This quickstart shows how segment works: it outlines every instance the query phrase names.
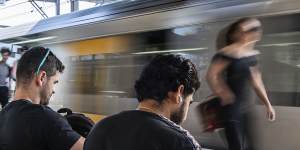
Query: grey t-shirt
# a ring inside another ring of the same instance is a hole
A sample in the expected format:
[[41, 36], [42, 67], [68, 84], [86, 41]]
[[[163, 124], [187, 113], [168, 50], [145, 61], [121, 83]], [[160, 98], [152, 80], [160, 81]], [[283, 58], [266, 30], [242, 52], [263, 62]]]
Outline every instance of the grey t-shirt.
[[0, 62], [0, 86], [7, 86], [7, 79], [9, 75], [9, 70], [10, 72], [9, 66], [4, 62]]

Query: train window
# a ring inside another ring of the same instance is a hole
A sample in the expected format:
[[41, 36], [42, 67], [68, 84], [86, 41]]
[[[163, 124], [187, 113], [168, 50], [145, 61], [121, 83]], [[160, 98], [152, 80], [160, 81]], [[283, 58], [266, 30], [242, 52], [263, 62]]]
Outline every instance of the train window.
[[73, 62], [78, 61], [79, 61], [79, 57], [77, 56], [72, 56], [70, 57], [71, 61], [75, 61]]
[[[300, 106], [300, 42], [299, 44], [300, 34], [299, 29], [300, 23], [296, 21], [300, 14], [294, 14], [292, 15], [286, 15], [267, 17], [261, 18], [263, 24], [264, 34], [261, 42], [257, 45], [257, 49], [261, 50], [260, 61], [260, 67], [262, 71], [263, 78], [270, 100], [273, 105], [286, 106]], [[280, 26], [277, 25], [280, 21]]]
[[261, 67], [263, 74], [263, 78], [266, 85], [269, 96], [271, 101], [274, 105], [287, 106], [300, 106], [300, 64], [300, 43], [294, 42], [277, 42], [279, 43], [271, 44], [267, 45], [265, 44], [260, 47], [262, 54], [260, 59], [261, 63]]
[[[188, 29], [184, 29], [190, 33], [185, 34], [186, 31], [182, 30], [164, 30], [142, 33], [135, 34], [131, 36], [132, 41], [127, 51], [120, 53], [95, 53], [91, 62], [92, 55], [88, 55], [80, 56], [78, 61], [71, 58], [74, 67], [72, 76], [76, 77], [70, 83], [72, 88], [71, 92], [82, 94], [92, 94], [107, 97], [129, 98], [134, 99], [135, 97], [134, 84], [143, 68], [150, 60], [158, 54], [167, 53], [171, 53], [183, 55], [196, 63], [199, 71], [200, 77], [204, 77], [206, 68], [210, 62], [210, 58], [214, 51], [210, 50], [208, 47], [208, 39], [202, 35], [197, 33], [199, 31], [203, 34], [208, 32], [203, 32], [203, 28], [199, 26], [195, 26], [191, 28], [192, 32]], [[202, 86], [200, 92], [196, 93], [194, 99], [200, 101], [207, 95], [204, 86]]]
[[81, 56], [80, 59], [82, 61], [92, 61], [93, 59], [93, 55], [84, 55], [86, 56]]

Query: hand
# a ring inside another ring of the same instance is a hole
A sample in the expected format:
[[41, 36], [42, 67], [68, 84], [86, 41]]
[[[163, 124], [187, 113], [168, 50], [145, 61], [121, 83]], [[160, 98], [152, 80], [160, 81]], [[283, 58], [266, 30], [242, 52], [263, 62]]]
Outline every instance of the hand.
[[233, 104], [235, 100], [235, 97], [233, 93], [229, 92], [224, 92], [220, 95], [221, 99], [221, 105], [223, 106], [231, 104]]
[[276, 117], [275, 112], [272, 106], [270, 106], [266, 108], [267, 114], [267, 118], [268, 120], [273, 122], [274, 120], [275, 122]]

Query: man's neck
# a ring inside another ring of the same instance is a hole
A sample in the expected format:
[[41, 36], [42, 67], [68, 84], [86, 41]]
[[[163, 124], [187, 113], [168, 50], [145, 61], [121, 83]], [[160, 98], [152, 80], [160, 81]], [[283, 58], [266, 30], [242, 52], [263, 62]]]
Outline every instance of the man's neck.
[[38, 93], [36, 92], [35, 91], [31, 89], [32, 90], [27, 90], [26, 88], [20, 87], [18, 88], [17, 88], [15, 93], [14, 100], [25, 100], [23, 99], [31, 101], [34, 104], [40, 104], [40, 100], [39, 96], [38, 96], [34, 93]]
[[141, 102], [139, 104], [137, 108], [138, 110], [154, 113], [158, 115], [161, 115], [169, 119], [170, 119], [171, 114], [169, 110], [170, 109], [165, 108], [164, 104], [160, 104], [154, 100], [148, 99], [149, 100], [144, 100]]

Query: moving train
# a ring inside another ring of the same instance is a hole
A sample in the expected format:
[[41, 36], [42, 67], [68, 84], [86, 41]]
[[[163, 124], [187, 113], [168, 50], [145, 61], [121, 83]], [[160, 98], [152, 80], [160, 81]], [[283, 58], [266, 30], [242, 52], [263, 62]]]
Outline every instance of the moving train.
[[0, 42], [20, 46], [34, 46], [41, 45], [51, 48], [63, 61], [66, 65], [66, 70], [51, 104], [52, 108], [69, 107], [78, 112], [95, 114], [101, 117], [113, 114], [123, 110], [134, 109], [137, 105], [134, 89], [134, 84], [144, 66], [157, 54], [174, 53], [183, 55], [196, 63], [202, 83], [194, 98], [195, 102], [191, 104], [188, 120], [182, 125], [191, 132], [203, 147], [222, 150], [226, 148], [226, 141], [224, 137], [224, 131], [220, 130], [210, 133], [203, 132], [199, 114], [195, 112], [196, 108], [211, 92], [207, 85], [204, 77], [211, 58], [216, 50], [216, 39], [220, 30], [239, 18], [246, 17], [257, 17], [262, 21], [264, 33], [263, 40], [256, 46], [261, 52], [259, 60], [268, 94], [277, 114], [277, 120], [271, 123], [267, 121], [263, 107], [258, 100], [252, 125], [258, 147], [262, 150], [296, 150], [300, 148], [300, 134], [297, 132], [300, 126], [300, 74], [300, 0], [160, 0], [141, 0], [131, 1], [127, 0], [114, 4], [96, 7], [42, 20], [38, 22], [0, 29]]

